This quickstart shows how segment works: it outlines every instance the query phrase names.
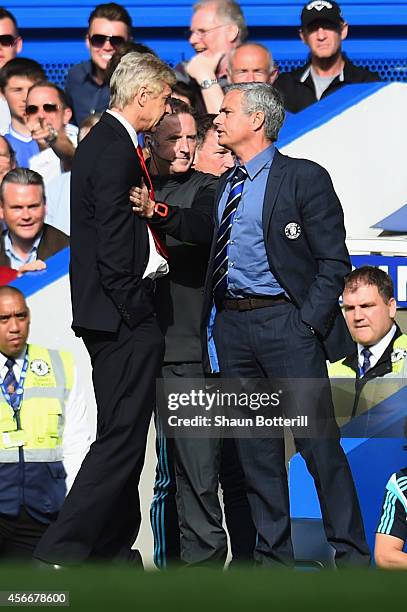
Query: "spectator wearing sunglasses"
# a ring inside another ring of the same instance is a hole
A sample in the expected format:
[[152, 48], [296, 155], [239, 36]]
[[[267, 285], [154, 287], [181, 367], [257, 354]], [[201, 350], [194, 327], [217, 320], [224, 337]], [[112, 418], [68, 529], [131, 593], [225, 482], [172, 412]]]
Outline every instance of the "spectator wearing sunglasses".
[[109, 85], [106, 76], [106, 69], [113, 54], [123, 43], [131, 39], [132, 21], [130, 16], [124, 7], [115, 3], [99, 4], [90, 15], [88, 31], [86, 37], [86, 44], [90, 53], [90, 60], [78, 64], [72, 67], [68, 73], [65, 85], [65, 90], [69, 104], [73, 111], [73, 122], [78, 126], [88, 116], [96, 112], [102, 112], [108, 108], [110, 94]]
[[0, 89], [6, 100], [10, 110], [11, 118], [11, 122], [5, 136], [16, 153], [17, 165], [21, 167], [28, 167], [30, 158], [39, 152], [39, 147], [36, 141], [32, 139], [31, 133], [26, 124], [26, 101], [29, 89], [37, 82], [46, 79], [45, 74], [40, 64], [33, 60], [19, 57], [11, 60], [4, 66], [0, 73]]
[[26, 116], [27, 126], [30, 131], [33, 140], [37, 142], [40, 152], [36, 155], [30, 158], [30, 168], [36, 171], [42, 175], [46, 183], [62, 173], [70, 170], [77, 142], [78, 128], [69, 123], [72, 116], [72, 112], [68, 105], [64, 92], [53, 83], [46, 81], [40, 81], [32, 86], [29, 91], [26, 102]]
[[[4, 8], [0, 6], [0, 70], [10, 60], [14, 58], [17, 54], [21, 52], [22, 46], [22, 39], [19, 34], [16, 20], [13, 14]], [[0, 134], [4, 134], [8, 129], [10, 122], [10, 112], [6, 101], [4, 97], [0, 94]]]

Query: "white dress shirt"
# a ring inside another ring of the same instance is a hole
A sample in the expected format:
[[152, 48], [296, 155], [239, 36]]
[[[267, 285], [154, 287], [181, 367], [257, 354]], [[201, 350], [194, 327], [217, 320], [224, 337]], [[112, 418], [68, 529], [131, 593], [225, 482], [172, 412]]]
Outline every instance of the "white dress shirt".
[[[397, 329], [395, 323], [393, 325], [387, 334], [376, 344], [368, 347], [371, 352], [370, 361], [370, 369], [376, 365], [379, 360], [390, 343]], [[358, 362], [360, 369], [363, 365], [364, 357], [362, 354], [362, 350], [367, 347], [358, 343], [357, 345], [358, 355]]]
[[[165, 275], [169, 272], [169, 268], [167, 260], [159, 254], [156, 248], [153, 236], [147, 222], [148, 235], [149, 239], [149, 259], [145, 270], [143, 274], [143, 279], [148, 277], [154, 280], [154, 279]], [[106, 112], [112, 115], [121, 123], [128, 133], [134, 145], [135, 149], [137, 149], [138, 141], [137, 133], [131, 124], [120, 114], [109, 109]]]
[[[86, 406], [83, 393], [78, 384], [76, 366], [74, 372], [73, 385], [65, 406], [65, 421], [63, 433], [63, 462], [67, 475], [66, 480], [67, 492], [70, 490], [81, 464], [89, 449], [91, 442], [91, 432], [87, 418], [86, 411]], [[17, 382], [19, 382], [24, 362], [25, 350], [15, 359], [13, 370]], [[8, 358], [0, 352], [0, 374], [3, 381], [7, 373], [6, 362]]]
[[[51, 146], [50, 146], [35, 155], [32, 156], [29, 161], [29, 168], [41, 174], [45, 184], [64, 173], [63, 163], [53, 150]], [[66, 134], [74, 146], [77, 146], [78, 133], [79, 131], [76, 125], [68, 124], [65, 127]]]

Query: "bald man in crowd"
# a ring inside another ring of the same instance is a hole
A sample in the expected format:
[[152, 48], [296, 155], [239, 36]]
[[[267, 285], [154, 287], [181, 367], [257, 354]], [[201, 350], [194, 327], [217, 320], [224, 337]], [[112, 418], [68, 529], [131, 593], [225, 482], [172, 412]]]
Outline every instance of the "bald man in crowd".
[[274, 83], [278, 75], [278, 68], [275, 66], [272, 55], [268, 48], [259, 43], [247, 42], [232, 50], [229, 55], [227, 74], [230, 83], [257, 82]]

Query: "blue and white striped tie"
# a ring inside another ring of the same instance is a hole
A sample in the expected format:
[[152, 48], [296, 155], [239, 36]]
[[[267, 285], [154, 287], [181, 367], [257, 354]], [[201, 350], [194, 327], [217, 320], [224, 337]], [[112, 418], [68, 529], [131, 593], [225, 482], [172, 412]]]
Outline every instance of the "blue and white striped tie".
[[213, 282], [213, 291], [216, 302], [222, 301], [227, 289], [228, 261], [228, 248], [230, 241], [230, 237], [233, 220], [243, 192], [244, 183], [247, 177], [247, 172], [244, 166], [238, 166], [235, 171], [232, 180], [231, 188], [222, 217], [218, 232], [214, 263], [214, 269], [212, 278]]
[[363, 377], [370, 368], [371, 367], [370, 358], [372, 355], [372, 353], [369, 348], [366, 347], [361, 350], [361, 353], [363, 357], [363, 363], [361, 367], [360, 365], [360, 376]]

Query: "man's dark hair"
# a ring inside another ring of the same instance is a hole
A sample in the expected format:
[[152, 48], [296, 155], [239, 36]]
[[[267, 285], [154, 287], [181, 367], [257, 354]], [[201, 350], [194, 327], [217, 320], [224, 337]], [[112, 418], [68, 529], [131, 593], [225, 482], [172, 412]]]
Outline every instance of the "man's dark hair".
[[215, 129], [213, 122], [217, 115], [208, 113], [198, 117], [197, 124], [197, 138], [196, 142], [197, 144], [197, 148], [201, 148], [205, 141], [208, 132]]
[[347, 290], [353, 293], [361, 286], [366, 285], [376, 286], [379, 294], [387, 305], [391, 298], [394, 298], [394, 286], [391, 277], [385, 272], [379, 268], [372, 266], [363, 266], [354, 270], [346, 277], [344, 290]]
[[130, 15], [126, 9], [122, 6], [116, 3], [108, 3], [104, 4], [97, 5], [90, 15], [88, 20], [89, 28], [90, 29], [92, 21], [96, 18], [103, 18], [110, 21], [118, 21], [122, 22], [126, 24], [128, 28], [129, 35], [131, 35], [132, 25], [132, 20]]
[[176, 98], [170, 98], [166, 101], [171, 110], [171, 114], [188, 114], [192, 116], [196, 121], [197, 119], [196, 111], [192, 107], [181, 100]]
[[8, 18], [12, 21], [15, 27], [16, 31], [17, 35], [18, 33], [18, 27], [16, 19], [13, 14], [3, 7], [0, 7], [0, 20]]
[[33, 84], [31, 88], [29, 89], [28, 94], [35, 88], [49, 88], [54, 89], [57, 93], [61, 104], [63, 108], [70, 108], [70, 106], [67, 98], [65, 92], [54, 83], [50, 81], [46, 80], [42, 80]]
[[43, 80], [46, 80], [46, 75], [41, 65], [34, 60], [22, 57], [16, 57], [7, 62], [0, 71], [0, 89], [3, 91], [12, 77], [24, 77], [35, 82]]
[[0, 186], [0, 201], [3, 202], [4, 191], [5, 185], [9, 183], [13, 184], [24, 185], [37, 185], [42, 187], [42, 192], [44, 197], [45, 192], [44, 183], [42, 176], [38, 173], [30, 169], [26, 168], [16, 168], [9, 171], [4, 177], [2, 182]]
[[0, 138], [3, 140], [7, 147], [11, 165], [14, 165], [16, 161], [16, 154], [14, 150], [7, 139], [4, 135], [0, 135]]
[[125, 41], [114, 53], [111, 58], [107, 66], [105, 74], [105, 82], [108, 84], [113, 73], [123, 57], [128, 53], [133, 52], [144, 54], [148, 53], [157, 56], [155, 52], [146, 45], [139, 43], [131, 41]]
[[[177, 94], [187, 98], [189, 100], [189, 104], [192, 108], [197, 109], [197, 94], [195, 90], [188, 84], [182, 81], [177, 81], [172, 88], [173, 94]], [[176, 97], [178, 96], [173, 96]]]

